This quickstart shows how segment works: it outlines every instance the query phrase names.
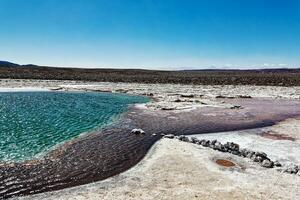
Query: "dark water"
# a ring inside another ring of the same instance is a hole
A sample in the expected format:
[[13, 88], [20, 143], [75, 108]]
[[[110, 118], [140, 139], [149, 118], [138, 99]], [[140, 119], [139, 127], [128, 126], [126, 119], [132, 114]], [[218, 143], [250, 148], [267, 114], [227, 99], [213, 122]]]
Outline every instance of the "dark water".
[[57, 92], [10, 92], [8, 93], [0, 93], [0, 161], [19, 161], [31, 159], [45, 152], [58, 144], [76, 137], [81, 133], [97, 129], [106, 125], [111, 122], [114, 118], [127, 109], [129, 104], [142, 103], [148, 101], [144, 97], [120, 95], [116, 94], [87, 92], [83, 93]]

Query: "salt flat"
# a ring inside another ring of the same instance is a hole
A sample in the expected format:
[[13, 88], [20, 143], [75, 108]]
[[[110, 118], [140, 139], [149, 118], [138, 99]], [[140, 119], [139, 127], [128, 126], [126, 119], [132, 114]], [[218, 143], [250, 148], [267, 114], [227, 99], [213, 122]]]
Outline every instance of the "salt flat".
[[113, 92], [130, 94], [135, 95], [144, 95], [149, 96], [155, 100], [147, 104], [147, 107], [151, 109], [179, 110], [189, 110], [194, 108], [210, 106], [219, 107], [231, 107], [234, 106], [223, 101], [222, 98], [216, 100], [216, 97], [225, 97], [229, 98], [240, 97], [245, 97], [249, 96], [257, 98], [287, 99], [300, 100], [300, 86], [290, 87], [266, 86], [236, 85], [193, 85], [171, 84], [150, 84], [128, 83], [95, 82], [76, 81], [58, 80], [39, 80], [21, 79], [17, 80], [9, 79], [0, 79], [0, 89], [9, 88], [12, 90], [20, 90], [20, 88], [30, 88], [33, 90], [45, 90], [68, 91], [84, 91], [107, 92]]
[[[182, 142], [174, 139], [162, 139], [155, 144], [141, 162], [127, 171], [103, 181], [98, 182], [67, 189], [20, 198], [21, 199], [299, 199], [300, 193], [299, 187], [300, 183], [299, 173], [295, 175], [280, 172], [277, 168], [266, 169], [248, 159], [225, 153], [220, 152], [194, 144]], [[247, 98], [268, 99], [276, 101], [289, 101], [300, 102], [300, 87], [246, 86], [213, 86], [191, 85], [118, 83], [69, 81], [14, 80], [1, 79], [0, 88], [10, 88], [29, 87], [61, 91], [80, 91], [115, 92], [136, 95], [145, 95], [150, 97], [154, 100], [144, 105], [137, 105], [138, 109], [146, 109], [152, 112], [189, 112], [194, 109], [201, 109], [207, 107], [225, 108], [233, 116], [236, 109], [247, 114], [248, 110], [235, 103], [235, 99]], [[197, 138], [216, 139], [222, 142], [236, 142], [243, 148], [266, 152], [271, 159], [277, 160], [284, 164], [292, 163], [300, 166], [300, 123], [299, 118], [285, 120], [271, 127], [247, 130], [196, 135]], [[223, 167], [216, 164], [215, 160], [219, 158], [233, 161], [236, 165], [231, 168]], [[260, 112], [264, 112], [263, 107]]]

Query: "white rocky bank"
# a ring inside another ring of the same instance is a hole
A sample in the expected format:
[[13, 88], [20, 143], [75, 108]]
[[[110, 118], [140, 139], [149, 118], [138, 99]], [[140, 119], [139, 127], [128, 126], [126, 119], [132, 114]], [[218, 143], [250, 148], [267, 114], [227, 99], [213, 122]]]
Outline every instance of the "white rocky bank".
[[226, 104], [218, 99], [225, 97], [230, 98], [240, 97], [244, 98], [251, 97], [280, 99], [300, 99], [300, 87], [286, 87], [264, 86], [250, 86], [214, 85], [215, 86], [207, 85], [191, 85], [169, 84], [150, 84], [128, 83], [93, 82], [75, 81], [51, 80], [26, 80], [22, 79], [18, 80], [6, 79], [0, 79], [0, 91], [33, 90], [48, 90], [71, 91], [94, 91], [103, 92], [124, 93], [134, 95], [145, 95], [153, 98], [156, 101], [149, 102], [146, 106], [151, 109], [174, 110], [189, 110], [199, 107], [210, 106], [235, 108], [234, 105]]

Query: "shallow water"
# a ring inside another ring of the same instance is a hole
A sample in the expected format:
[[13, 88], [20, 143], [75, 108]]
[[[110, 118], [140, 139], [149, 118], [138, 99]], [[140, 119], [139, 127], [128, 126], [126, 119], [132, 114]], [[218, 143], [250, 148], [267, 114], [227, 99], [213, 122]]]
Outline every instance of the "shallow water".
[[[163, 111], [147, 109], [132, 108], [127, 112], [120, 116], [118, 120], [108, 126], [104, 127], [99, 131], [94, 131], [58, 146], [44, 156], [43, 159], [34, 159], [29, 161], [14, 163], [0, 163], [0, 199], [57, 190], [89, 183], [105, 179], [125, 171], [139, 162], [146, 154], [153, 144], [161, 138], [163, 134], [173, 134], [177, 135], [186, 134], [193, 134], [210, 133], [239, 130], [269, 126], [273, 125], [277, 122], [290, 118], [300, 116], [300, 102], [296, 101], [245, 99], [235, 100], [234, 104], [241, 105], [244, 109], [232, 109], [212, 107], [205, 107], [187, 112], [183, 112]], [[132, 128], [142, 128], [146, 134], [140, 135], [131, 134]]]
[[56, 145], [62, 142], [76, 137], [81, 133], [101, 128], [111, 122], [114, 118], [127, 109], [129, 104], [140, 103], [146, 102], [147, 98], [143, 97], [106, 93], [82, 92], [1, 92], [0, 97], [0, 161], [18, 161], [30, 159], [42, 154]]

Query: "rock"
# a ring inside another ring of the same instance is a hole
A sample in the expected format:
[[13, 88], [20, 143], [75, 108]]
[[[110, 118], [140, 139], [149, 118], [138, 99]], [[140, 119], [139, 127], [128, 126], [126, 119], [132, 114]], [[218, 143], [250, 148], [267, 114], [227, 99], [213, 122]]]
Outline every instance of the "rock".
[[217, 141], [218, 140], [213, 140], [209, 142], [209, 146], [210, 148], [214, 148], [214, 146]]
[[252, 98], [252, 96], [246, 95], [239, 95], [236, 97], [241, 98]]
[[172, 110], [176, 110], [176, 107], [162, 107], [161, 110], [169, 111]]
[[263, 152], [255, 152], [255, 155], [260, 157], [264, 159], [267, 159], [267, 154]]
[[297, 174], [299, 170], [299, 167], [293, 164], [291, 164], [287, 166], [283, 171], [283, 172], [293, 174]]
[[200, 100], [194, 102], [199, 103], [203, 105], [207, 105], [208, 104], [202, 101], [198, 101]]
[[183, 135], [180, 135], [178, 139], [181, 141], [188, 142], [190, 141], [189, 138]]
[[210, 143], [210, 141], [208, 140], [206, 141], [205, 141], [203, 146], [208, 147], [209, 147]]
[[55, 88], [50, 88], [50, 90], [54, 91], [63, 90], [63, 87], [59, 87]]
[[215, 150], [222, 151], [224, 150], [222, 149], [224, 149], [222, 144], [221, 143], [217, 141], [214, 145], [213, 149]]
[[233, 151], [229, 152], [232, 153], [232, 154], [240, 156], [242, 154], [238, 151]]
[[246, 157], [251, 159], [251, 157], [256, 153], [253, 151], [249, 151], [247, 155], [246, 156]]
[[210, 141], [208, 140], [203, 139], [203, 140], [200, 141], [200, 144], [205, 147], [208, 147], [210, 145]]
[[168, 134], [163, 136], [165, 137], [163, 138], [173, 139], [175, 136], [172, 134]]
[[203, 142], [206, 140], [202, 139], [200, 140], [199, 140], [198, 144], [201, 145], [203, 145]]
[[156, 136], [158, 134], [154, 133], [153, 132], [152, 136]]
[[119, 93], [126, 93], [130, 90], [120, 89], [116, 89], [115, 91]]
[[224, 146], [227, 150], [228, 148], [228, 152], [235, 151], [239, 151], [239, 145], [235, 143], [231, 142], [228, 142], [224, 144]]
[[227, 97], [220, 95], [218, 95], [214, 98], [225, 98]]
[[[247, 156], [251, 151], [252, 150], [246, 149], [240, 149], [241, 156], [246, 157], [247, 157]], [[252, 156], [252, 155], [251, 154], [251, 156]]]
[[186, 98], [194, 98], [195, 95], [193, 94], [182, 94], [179, 96]]
[[182, 102], [182, 100], [181, 99], [178, 99], [174, 100], [174, 102]]
[[274, 166], [277, 167], [282, 167], [282, 164], [280, 162], [276, 160], [275, 162], [274, 160]]
[[224, 98], [233, 99], [235, 97], [229, 96], [218, 95], [214, 98]]
[[141, 129], [132, 129], [131, 133], [134, 134], [138, 135], [141, 134], [146, 134], [144, 133], [146, 132]]
[[270, 160], [266, 159], [262, 161], [261, 166], [267, 168], [273, 168], [274, 167], [274, 163]]
[[233, 105], [235, 106], [231, 106], [230, 109], [239, 109], [243, 108], [239, 105]]
[[264, 157], [263, 159], [262, 157], [255, 154], [251, 157], [252, 162], [253, 161], [256, 162], [260, 162], [260, 163], [264, 161]]
[[212, 140], [211, 143], [213, 145], [217, 142], [219, 141], [215, 140]]
[[197, 143], [200, 141], [195, 137], [191, 137], [191, 142], [196, 144]]

